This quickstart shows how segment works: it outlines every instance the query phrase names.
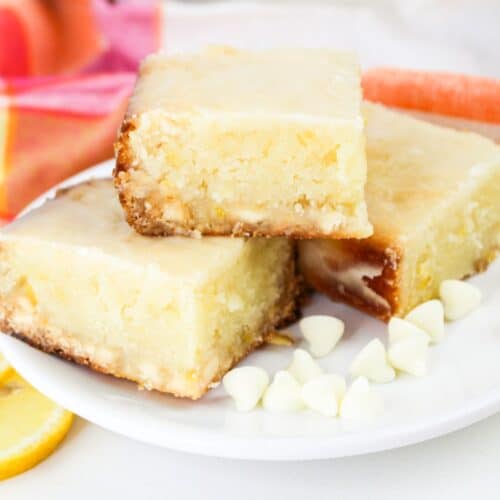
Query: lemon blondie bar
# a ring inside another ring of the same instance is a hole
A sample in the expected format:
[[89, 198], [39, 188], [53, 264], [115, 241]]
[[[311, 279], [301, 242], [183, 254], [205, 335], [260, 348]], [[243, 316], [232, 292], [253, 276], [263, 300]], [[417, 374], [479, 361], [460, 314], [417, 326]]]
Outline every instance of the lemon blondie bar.
[[294, 249], [287, 239], [252, 239], [212, 237], [196, 239], [178, 237], [155, 238], [138, 235], [125, 221], [111, 179], [93, 181], [72, 187], [2, 230], [0, 234], [0, 326], [3, 332], [15, 335], [41, 349], [89, 366], [96, 370], [131, 380], [148, 389], [155, 389], [183, 397], [198, 398], [234, 364], [255, 347], [279, 324], [294, 317], [298, 287], [294, 271]]
[[341, 241], [314, 240], [299, 243], [299, 262], [307, 281], [317, 289], [386, 320], [393, 315], [403, 315], [416, 305], [438, 295], [439, 285], [445, 279], [466, 277], [485, 269], [500, 248], [500, 147], [488, 139], [472, 133], [461, 132], [430, 124], [374, 104], [366, 103], [364, 109], [366, 120], [368, 170], [367, 199], [369, 214], [374, 226], [374, 235], [364, 240], [349, 239]]
[[323, 49], [276, 49], [264, 51], [247, 51], [221, 47], [208, 49], [198, 54], [167, 56], [160, 54], [149, 56], [143, 63], [116, 146], [117, 159], [115, 181], [128, 221], [139, 233], [152, 235], [191, 234], [313, 237], [365, 237], [371, 234], [372, 228], [367, 218], [364, 196], [366, 169], [359, 69], [353, 54]]

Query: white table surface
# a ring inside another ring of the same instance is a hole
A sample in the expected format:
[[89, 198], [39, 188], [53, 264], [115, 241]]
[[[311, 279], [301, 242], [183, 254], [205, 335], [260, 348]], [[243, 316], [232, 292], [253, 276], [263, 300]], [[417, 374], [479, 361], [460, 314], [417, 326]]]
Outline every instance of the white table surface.
[[324, 461], [276, 463], [240, 461], [202, 457], [144, 445], [113, 434], [78, 419], [66, 440], [51, 457], [33, 469], [21, 475], [0, 483], [0, 500], [98, 500], [102, 499], [139, 500], [159, 499], [250, 500], [260, 499], [313, 500], [389, 499], [408, 500], [445, 499], [468, 499], [487, 500], [500, 498], [500, 414], [465, 430], [421, 444], [377, 454]]
[[[265, 463], [207, 458], [147, 446], [113, 434], [78, 419], [66, 440], [51, 457], [30, 471], [0, 484], [0, 500], [67, 499], [198, 499], [237, 500], [274, 498], [343, 500], [354, 499], [372, 500], [383, 499], [500, 499], [500, 414], [462, 431], [422, 444], [378, 454], [317, 462], [283, 463]], [[243, 46], [290, 45], [345, 47], [357, 50], [364, 66], [383, 64], [467, 72], [495, 76], [500, 76], [500, 66], [498, 56], [500, 3], [493, 1], [441, 0], [396, 1], [380, 0], [376, 2], [341, 2], [339, 7], [328, 6], [312, 7], [283, 5], [279, 8], [261, 4], [257, 9], [248, 4], [241, 6], [179, 6], [172, 2], [167, 6], [165, 45], [169, 51], [192, 49], [208, 43], [224, 43]]]

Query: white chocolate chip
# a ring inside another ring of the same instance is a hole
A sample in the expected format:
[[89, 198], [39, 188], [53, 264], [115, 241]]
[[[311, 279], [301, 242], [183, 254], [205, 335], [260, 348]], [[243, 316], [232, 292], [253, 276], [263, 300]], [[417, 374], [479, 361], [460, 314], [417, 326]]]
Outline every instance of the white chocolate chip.
[[444, 311], [443, 304], [438, 300], [430, 300], [419, 305], [409, 312], [405, 318], [407, 320], [428, 334], [431, 342], [436, 343], [443, 339], [444, 333]]
[[416, 326], [412, 323], [406, 320], [396, 317], [392, 317], [388, 323], [389, 341], [390, 346], [395, 343], [406, 338], [411, 337], [419, 337], [428, 344], [430, 340], [429, 335], [424, 331]]
[[234, 294], [229, 295], [227, 299], [227, 307], [229, 312], [233, 312], [244, 309], [244, 303], [240, 296], [239, 295], [234, 293]]
[[455, 280], [444, 280], [440, 286], [440, 296], [443, 303], [445, 316], [447, 320], [452, 321], [462, 318], [468, 314], [480, 304], [482, 296], [480, 290], [476, 287], [463, 281]]
[[293, 359], [287, 370], [301, 385], [306, 383], [322, 374], [323, 370], [314, 360], [308, 352], [302, 349], [296, 349], [293, 354]]
[[309, 408], [323, 415], [333, 417], [337, 415], [340, 404], [344, 396], [346, 388], [345, 380], [341, 376], [334, 374], [323, 374], [306, 383], [302, 388], [302, 398], [305, 405]]
[[322, 315], [314, 315], [302, 319], [299, 323], [300, 329], [304, 337], [309, 342], [309, 350], [314, 357], [324, 357], [332, 351], [344, 333], [344, 323], [339, 319], [332, 316]]
[[385, 347], [379, 339], [373, 339], [357, 354], [350, 366], [350, 372], [353, 377], [365, 376], [370, 381], [380, 383], [386, 383], [392, 381], [395, 377], [395, 372], [388, 362]]
[[[318, 217], [317, 222], [324, 233], [329, 233], [333, 231], [337, 228], [340, 227], [343, 222], [343, 217], [337, 213], [331, 213]], [[323, 212], [324, 210], [325, 204], [323, 207]]]
[[248, 366], [231, 369], [223, 378], [223, 385], [226, 391], [233, 399], [238, 411], [250, 411], [257, 405], [269, 383], [269, 377], [265, 370], [259, 367]]
[[241, 209], [239, 210], [235, 210], [235, 218], [252, 224], [255, 224], [262, 220], [265, 216], [264, 212], [256, 210]]
[[368, 381], [365, 377], [358, 377], [349, 387], [340, 407], [340, 416], [345, 419], [354, 420], [368, 420], [382, 413], [383, 409], [383, 401], [380, 395], [376, 392], [372, 390]]
[[301, 394], [301, 386], [293, 376], [288, 372], [283, 370], [277, 372], [274, 377], [273, 381], [264, 394], [262, 402], [265, 409], [274, 412], [293, 412], [301, 410], [304, 407]]
[[428, 340], [420, 335], [410, 335], [391, 344], [388, 353], [388, 357], [389, 361], [394, 368], [412, 375], [418, 376], [422, 376], [426, 374], [427, 368]]
[[422, 376], [426, 374], [428, 346], [430, 338], [427, 333], [410, 322], [399, 318], [393, 317], [389, 322], [388, 326], [389, 334], [389, 341], [388, 360], [393, 367], [401, 371], [417, 376]]

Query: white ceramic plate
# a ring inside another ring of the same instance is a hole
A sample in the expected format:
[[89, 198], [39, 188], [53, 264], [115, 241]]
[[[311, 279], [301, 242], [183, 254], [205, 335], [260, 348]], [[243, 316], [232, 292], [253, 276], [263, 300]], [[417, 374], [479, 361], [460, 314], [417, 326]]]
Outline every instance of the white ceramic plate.
[[[385, 414], [371, 422], [354, 424], [305, 412], [289, 415], [268, 414], [261, 409], [248, 414], [238, 414], [220, 386], [198, 402], [179, 400], [165, 395], [138, 390], [134, 384], [99, 374], [40, 352], [8, 336], [0, 334], [0, 348], [15, 368], [40, 391], [77, 414], [105, 428], [141, 441], [174, 449], [216, 456], [265, 460], [295, 460], [329, 458], [373, 452], [423, 441], [464, 427], [495, 413], [500, 409], [500, 261], [485, 273], [471, 280], [483, 291], [484, 304], [466, 319], [447, 325], [447, 336], [441, 344], [431, 348], [429, 374], [422, 378], [401, 376], [393, 383], [377, 386], [385, 400]], [[333, 353], [319, 362], [327, 370], [346, 374], [350, 362], [357, 351], [376, 335], [385, 341], [385, 325], [361, 313], [317, 295], [306, 309], [305, 314], [319, 313], [336, 315], [346, 322], [346, 334]], [[264, 366], [271, 373], [288, 365], [293, 348], [268, 346], [249, 356], [243, 363]], [[94, 177], [110, 175], [112, 164], [107, 162], [77, 176], [64, 184]], [[33, 204], [32, 208], [54, 193], [51, 191]], [[297, 328], [290, 329], [299, 338]]]

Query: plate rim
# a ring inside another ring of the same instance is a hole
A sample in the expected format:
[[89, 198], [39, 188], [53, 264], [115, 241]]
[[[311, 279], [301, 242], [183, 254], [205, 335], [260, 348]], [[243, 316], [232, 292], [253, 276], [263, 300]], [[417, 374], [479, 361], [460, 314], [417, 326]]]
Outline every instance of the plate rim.
[[[43, 379], [35, 365], [30, 365], [30, 359], [22, 353], [23, 349], [39, 351], [17, 339], [0, 332], [0, 348], [13, 367], [33, 386], [48, 397], [75, 414], [103, 428], [137, 441], [165, 448], [208, 456], [236, 459], [246, 459], [268, 461], [293, 461], [337, 458], [374, 453], [416, 444], [460, 430], [497, 413], [500, 409], [500, 390], [491, 390], [487, 395], [473, 398], [463, 407], [454, 412], [443, 412], [425, 417], [410, 429], [407, 424], [400, 424], [389, 429], [377, 429], [371, 438], [369, 429], [359, 433], [346, 433], [342, 436], [256, 436], [245, 437], [234, 435], [226, 436], [217, 431], [202, 429], [186, 424], [165, 420], [166, 424], [171, 431], [162, 435], [160, 441], [157, 434], [144, 432], [138, 425], [127, 421], [119, 416], [114, 416], [98, 405], [90, 412], [88, 404], [80, 405], [79, 394], [64, 390], [64, 384], [52, 386]], [[87, 370], [88, 368], [71, 364], [70, 370]], [[62, 363], [71, 363], [54, 358]], [[44, 352], [40, 355], [51, 356]]]

